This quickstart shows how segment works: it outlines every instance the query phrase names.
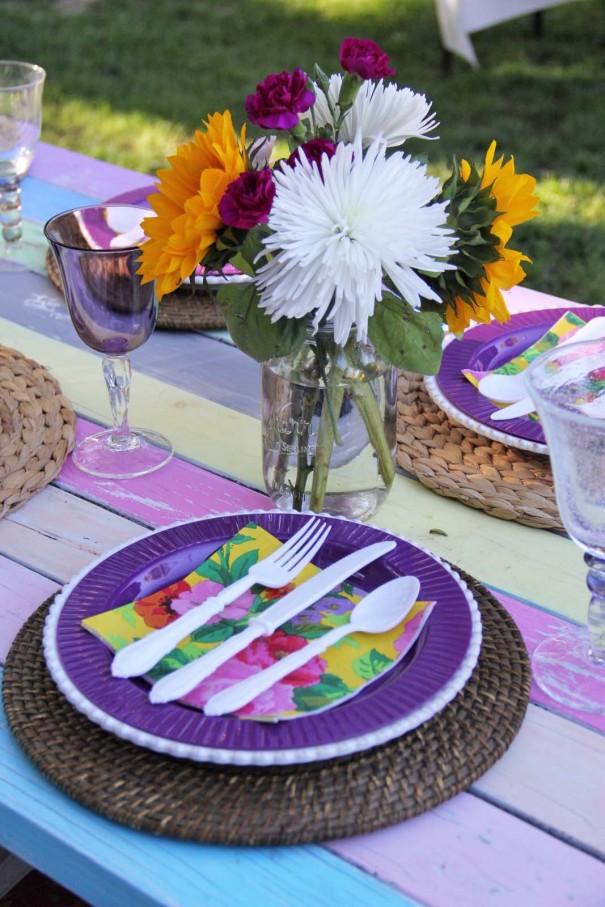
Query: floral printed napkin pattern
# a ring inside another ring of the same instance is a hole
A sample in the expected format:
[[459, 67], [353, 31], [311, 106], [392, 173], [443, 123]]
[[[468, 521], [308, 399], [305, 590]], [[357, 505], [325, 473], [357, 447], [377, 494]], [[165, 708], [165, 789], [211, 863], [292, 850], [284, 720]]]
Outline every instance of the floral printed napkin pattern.
[[[268, 721], [291, 719], [330, 708], [357, 694], [371, 682], [393, 668], [413, 645], [430, 614], [434, 603], [421, 601], [416, 603], [405, 621], [388, 633], [374, 635], [353, 633], [276, 684], [239, 711], [239, 717]], [[114, 651], [164, 626], [248, 572], [252, 564], [265, 557], [279, 546], [280, 542], [256, 524], [250, 522], [189, 575], [149, 596], [83, 620], [83, 626]], [[349, 612], [360, 599], [350, 583], [345, 583], [270, 635], [258, 639], [236, 656], [232, 658], [180, 701], [199, 710], [216, 692], [262, 669], [347, 620]], [[250, 617], [263, 611], [291, 589], [319, 571], [310, 564], [291, 584], [276, 591], [256, 585], [201, 628], [182, 641], [149, 672], [146, 679], [151, 683], [205, 653], [246, 626]]]

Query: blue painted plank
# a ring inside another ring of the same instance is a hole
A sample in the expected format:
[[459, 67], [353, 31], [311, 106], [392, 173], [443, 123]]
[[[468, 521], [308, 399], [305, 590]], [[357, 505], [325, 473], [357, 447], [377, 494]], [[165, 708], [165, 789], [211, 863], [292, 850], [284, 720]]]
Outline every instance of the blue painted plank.
[[114, 823], [91, 812], [61, 793], [45, 779], [22, 753], [6, 725], [4, 714], [0, 711], [0, 844], [97, 907], [190, 907], [227, 904], [231, 907], [301, 907], [355, 903], [383, 907], [417, 907], [417, 902], [344, 861], [320, 846], [253, 848], [211, 846], [154, 837]]
[[[145, 346], [133, 352], [131, 358], [135, 372], [133, 393], [136, 394], [136, 375], [140, 372], [256, 418], [260, 416], [260, 365], [232, 345], [225, 343], [213, 333], [205, 336], [190, 332], [156, 330]], [[37, 255], [37, 270], [43, 269], [44, 273], [3, 274], [0, 283], [0, 318], [31, 329], [44, 336], [64, 342], [79, 349], [84, 348], [73, 327], [61, 292], [56, 289], [47, 276], [44, 264], [45, 245], [32, 251]], [[99, 382], [103, 380], [99, 361]], [[31, 240], [35, 241], [33, 224], [32, 229]]]
[[28, 176], [22, 182], [22, 202], [27, 218], [43, 224], [51, 217], [58, 213], [74, 208], [97, 203], [98, 198], [68, 189]]

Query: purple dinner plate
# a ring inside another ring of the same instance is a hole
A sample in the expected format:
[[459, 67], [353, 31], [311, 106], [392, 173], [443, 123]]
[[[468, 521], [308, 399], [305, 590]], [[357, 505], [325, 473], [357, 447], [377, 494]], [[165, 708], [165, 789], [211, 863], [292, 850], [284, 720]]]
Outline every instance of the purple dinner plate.
[[295, 764], [346, 755], [386, 742], [414, 728], [444, 707], [463, 687], [475, 666], [480, 649], [481, 627], [478, 606], [463, 581], [439, 558], [403, 539], [364, 524], [335, 517], [323, 517], [333, 527], [327, 541], [313, 561], [322, 568], [354, 549], [394, 537], [396, 548], [352, 577], [357, 589], [368, 592], [393, 577], [410, 574], [419, 577], [421, 599], [437, 603], [416, 644], [401, 663], [350, 700], [327, 711], [285, 722], [265, 723], [229, 716], [209, 717], [182, 704], [150, 705], [148, 698], [149, 685], [142, 680], [113, 678], [110, 670], [112, 652], [81, 626], [82, 619], [154, 592], [186, 575], [247, 523], [255, 522], [284, 541], [309, 517], [294, 512], [264, 511], [221, 515], [180, 523], [153, 533], [108, 554], [73, 580], [55, 600], [46, 622], [44, 634], [45, 658], [55, 682], [73, 705], [104, 729], [144, 747], [199, 761], [258, 765]]
[[[441, 367], [436, 379], [437, 387], [449, 405], [453, 417], [461, 414], [469, 417], [481, 426], [488, 426], [492, 434], [500, 434], [510, 439], [520, 439], [543, 446], [546, 453], [544, 433], [540, 423], [526, 416], [496, 423], [490, 417], [497, 408], [492, 402], [481, 395], [462, 373], [463, 369], [486, 371], [496, 369], [520, 354], [535, 342], [572, 307], [518, 313], [504, 324], [495, 322], [474, 327], [466, 331], [461, 339], [452, 341], [445, 348]], [[574, 314], [587, 321], [604, 314], [604, 307], [573, 307]]]

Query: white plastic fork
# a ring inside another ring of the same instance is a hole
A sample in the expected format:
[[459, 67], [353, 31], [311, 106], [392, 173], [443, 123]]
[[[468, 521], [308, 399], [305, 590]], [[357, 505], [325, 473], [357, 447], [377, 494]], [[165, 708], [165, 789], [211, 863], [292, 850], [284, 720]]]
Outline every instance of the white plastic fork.
[[252, 566], [247, 574], [198, 606], [188, 611], [171, 623], [123, 648], [114, 656], [111, 667], [112, 675], [118, 677], [130, 677], [144, 674], [183, 639], [202, 626], [213, 616], [217, 614], [255, 584], [260, 584], [268, 588], [277, 589], [289, 583], [308, 565], [325, 540], [331, 528], [314, 517], [274, 552]]

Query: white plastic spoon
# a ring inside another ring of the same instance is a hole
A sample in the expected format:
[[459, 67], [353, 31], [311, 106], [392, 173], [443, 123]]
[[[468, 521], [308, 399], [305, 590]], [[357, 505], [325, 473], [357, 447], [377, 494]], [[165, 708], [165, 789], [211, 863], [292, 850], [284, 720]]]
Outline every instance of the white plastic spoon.
[[481, 395], [492, 401], [499, 403], [514, 403], [521, 399], [527, 395], [527, 387], [525, 381], [525, 371], [513, 375], [495, 374], [487, 375], [479, 380], [477, 387]]
[[218, 716], [241, 708], [257, 696], [328, 648], [340, 639], [354, 632], [379, 633], [391, 630], [404, 619], [416, 601], [420, 590], [420, 583], [415, 576], [397, 578], [386, 583], [364, 597], [351, 612], [350, 620], [308, 643], [303, 649], [292, 652], [269, 667], [223, 690], [211, 697], [203, 709], [206, 715]]
[[[525, 378], [525, 371], [512, 375], [497, 374], [487, 375], [478, 382], [478, 389], [482, 396], [499, 403], [515, 403], [528, 396]], [[574, 333], [560, 341], [559, 346], [569, 343], [582, 342], [586, 340], [599, 339], [605, 336], [605, 316], [600, 316], [591, 320], [581, 327]], [[509, 415], [497, 418], [514, 418]]]

